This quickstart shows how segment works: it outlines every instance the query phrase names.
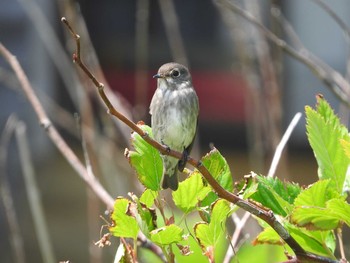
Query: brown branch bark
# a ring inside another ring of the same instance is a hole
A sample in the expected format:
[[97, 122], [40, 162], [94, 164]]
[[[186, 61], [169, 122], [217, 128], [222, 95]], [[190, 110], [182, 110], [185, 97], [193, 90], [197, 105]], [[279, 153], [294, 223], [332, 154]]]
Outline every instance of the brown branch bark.
[[[247, 201], [232, 193], [225, 190], [214, 178], [207, 169], [201, 162], [189, 156], [188, 159], [188, 163], [199, 170], [203, 176], [211, 186], [218, 196], [240, 207], [263, 220], [270, 225], [291, 248], [299, 260], [305, 259], [316, 262], [338, 262], [333, 260], [316, 255], [305, 251], [296, 241], [276, 218], [272, 211], [260, 207], [254, 203]], [[76, 41], [76, 49], [73, 55], [73, 61], [82, 69], [95, 85], [98, 90], [100, 96], [108, 109], [108, 113], [114, 116], [120, 120], [141, 136], [145, 141], [160, 151], [161, 154], [171, 156], [181, 160], [182, 156], [182, 153], [170, 149], [154, 140], [138, 126], [117, 110], [114, 107], [104, 92], [104, 84], [98, 81], [86, 66], [81, 59], [80, 48], [80, 37], [71, 26], [64, 16], [61, 20], [66, 26]]]

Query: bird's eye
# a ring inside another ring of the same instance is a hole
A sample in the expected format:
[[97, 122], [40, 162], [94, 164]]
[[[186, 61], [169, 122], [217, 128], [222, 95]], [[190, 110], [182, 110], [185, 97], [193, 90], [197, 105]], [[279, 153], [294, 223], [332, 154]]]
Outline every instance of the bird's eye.
[[175, 69], [171, 71], [171, 76], [175, 78], [179, 77], [180, 75], [180, 74], [179, 70]]

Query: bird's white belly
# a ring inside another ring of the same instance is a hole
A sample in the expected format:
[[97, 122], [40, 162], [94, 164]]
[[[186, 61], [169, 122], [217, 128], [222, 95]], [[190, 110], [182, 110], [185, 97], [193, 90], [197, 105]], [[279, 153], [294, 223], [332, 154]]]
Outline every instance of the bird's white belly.
[[[185, 147], [187, 147], [191, 142], [193, 138], [194, 134], [194, 133], [185, 129], [186, 124], [185, 126], [184, 118], [186, 118], [186, 116], [182, 116], [180, 111], [173, 109], [169, 110], [169, 111], [167, 115], [168, 116], [168, 120], [166, 121], [168, 125], [165, 127], [166, 131], [164, 134], [164, 138], [163, 139], [164, 143], [168, 145], [169, 147], [179, 151], [183, 151]], [[186, 127], [189, 128], [191, 127]]]

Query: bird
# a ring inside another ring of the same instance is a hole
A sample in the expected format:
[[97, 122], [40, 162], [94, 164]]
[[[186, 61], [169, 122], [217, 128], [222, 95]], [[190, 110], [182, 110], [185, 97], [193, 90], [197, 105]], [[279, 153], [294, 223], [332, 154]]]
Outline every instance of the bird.
[[161, 184], [163, 189], [171, 188], [175, 192], [178, 188], [178, 178], [177, 171], [183, 172], [189, 155], [193, 145], [197, 130], [198, 117], [199, 113], [199, 104], [198, 97], [192, 84], [192, 79], [187, 67], [178, 63], [172, 62], [164, 64], [160, 67], [157, 74], [153, 76], [157, 81], [157, 88], [152, 98], [150, 106], [151, 124], [154, 139], [158, 142], [164, 145], [169, 149], [182, 152], [182, 158], [179, 160], [173, 157], [166, 155], [162, 155], [163, 165], [164, 166]]

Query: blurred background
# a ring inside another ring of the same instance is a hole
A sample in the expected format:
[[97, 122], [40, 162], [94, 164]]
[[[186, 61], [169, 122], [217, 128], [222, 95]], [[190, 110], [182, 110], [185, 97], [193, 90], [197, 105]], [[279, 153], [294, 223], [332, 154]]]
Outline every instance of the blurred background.
[[[151, 98], [156, 88], [156, 80], [151, 78], [162, 64], [172, 61], [183, 63], [189, 67], [200, 102], [199, 130], [193, 155], [198, 158], [209, 151], [209, 144], [213, 143], [228, 160], [235, 181], [252, 171], [267, 174], [276, 147], [296, 112], [304, 112], [305, 105], [315, 105], [315, 94], [322, 93], [347, 125], [348, 110], [319, 78], [306, 66], [290, 56], [265, 37], [262, 30], [231, 8], [232, 4], [252, 14], [254, 19], [262, 24], [278, 37], [285, 40], [304, 54], [306, 49], [313, 54], [311, 62], [320, 62], [348, 78], [349, 37], [329, 11], [319, 1], [311, 0], [230, 1], [148, 0], [61, 1], [33, 0], [0, 0], [0, 41], [17, 57], [52, 121], [73, 149], [83, 161], [80, 133], [85, 137], [94, 172], [113, 197], [126, 196], [128, 192], [142, 193], [142, 189], [123, 154], [129, 143], [130, 129], [107, 115], [94, 87], [72, 62], [75, 43], [59, 19], [64, 15], [74, 26], [81, 38], [83, 60], [105, 85], [116, 108], [135, 121], [143, 120], [150, 125], [148, 109]], [[5, 60], [0, 58], [0, 116], [1, 146], [0, 262], [43, 262], [36, 230], [32, 218], [20, 149], [18, 127], [24, 127], [29, 146], [31, 165], [41, 199], [55, 262], [66, 260], [74, 262], [111, 262], [116, 246], [100, 249], [93, 245], [100, 237], [100, 227], [106, 223], [98, 217], [104, 213], [105, 206], [99, 202], [48, 139], [20, 88], [18, 81]], [[276, 176], [305, 185], [317, 181], [317, 167], [308, 143], [305, 131], [304, 114], [292, 134], [278, 167]], [[350, 2], [346, 0], [327, 1], [329, 7], [345, 26], [350, 27]], [[77, 112], [82, 120], [80, 128], [72, 114]], [[13, 200], [7, 200], [9, 190]]]

